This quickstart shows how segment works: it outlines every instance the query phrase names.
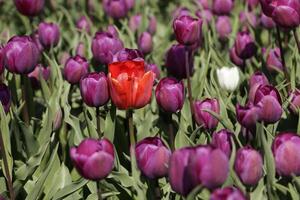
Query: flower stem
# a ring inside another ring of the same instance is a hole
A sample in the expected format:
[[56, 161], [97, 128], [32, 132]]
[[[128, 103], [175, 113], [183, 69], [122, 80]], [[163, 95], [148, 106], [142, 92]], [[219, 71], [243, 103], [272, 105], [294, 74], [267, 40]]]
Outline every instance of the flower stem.
[[128, 111], [127, 109], [127, 114], [128, 124], [129, 130], [130, 144], [131, 148], [134, 148], [135, 144], [135, 136], [134, 132], [133, 117], [133, 112], [130, 108]]
[[161, 200], [162, 199], [161, 192], [159, 185], [159, 182], [157, 178], [155, 181], [154, 179], [155, 189], [155, 199], [157, 200]]
[[300, 52], [300, 45], [299, 38], [297, 34], [296, 29], [293, 29], [293, 34], [296, 41], [296, 42], [298, 49], [299, 54]]
[[289, 83], [289, 78], [288, 74], [285, 60], [284, 56], [284, 52], [282, 44], [282, 39], [281, 39], [279, 26], [276, 26], [277, 38], [279, 45], [281, 57], [283, 68], [284, 74], [287, 82]]
[[188, 96], [190, 107], [192, 118], [192, 127], [194, 131], [196, 127], [194, 117], [194, 109], [193, 104], [192, 89], [190, 76], [189, 59], [189, 51], [187, 45], [185, 48], [185, 63], [186, 73], [188, 88]]
[[169, 135], [169, 142], [172, 152], [175, 150], [174, 140], [175, 140], [174, 134], [174, 130], [172, 120], [172, 114], [170, 113], [168, 113], [167, 116], [168, 129]]
[[29, 105], [28, 98], [29, 100], [28, 95], [28, 89], [27, 85], [28, 87], [27, 81], [27, 77], [24, 77], [27, 75], [22, 75], [22, 97], [24, 102], [24, 106], [22, 110], [23, 119], [26, 125], [29, 126], [30, 122], [29, 110], [28, 107]]
[[15, 198], [14, 192], [13, 188], [13, 185], [9, 170], [8, 163], [5, 151], [5, 148], [3, 140], [2, 134], [0, 131], [0, 146], [2, 157], [4, 167], [3, 172], [4, 173], [6, 174], [7, 180], [6, 178], [8, 187], [9, 190], [10, 198], [12, 200], [16, 199]]
[[98, 200], [102, 200], [102, 194], [101, 196], [102, 193], [100, 185], [100, 181], [98, 181], [96, 182], [97, 186], [97, 190]]
[[100, 113], [100, 109], [98, 106], [96, 109], [97, 126], [97, 132], [100, 140], [101, 136], [102, 138], [101, 127], [101, 122]]

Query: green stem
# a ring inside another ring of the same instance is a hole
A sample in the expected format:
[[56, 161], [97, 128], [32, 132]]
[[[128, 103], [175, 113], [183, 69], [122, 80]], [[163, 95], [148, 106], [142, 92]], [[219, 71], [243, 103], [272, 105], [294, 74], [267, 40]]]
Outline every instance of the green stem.
[[101, 122], [100, 113], [100, 109], [98, 106], [96, 109], [97, 126], [97, 132], [100, 140], [101, 137], [102, 139], [101, 126]]
[[174, 133], [174, 129], [172, 119], [172, 114], [170, 113], [171, 114], [166, 114], [168, 115], [167, 118], [168, 118], [167, 120], [168, 126], [169, 138], [169, 142], [172, 152], [175, 150], [174, 139], [175, 141]]
[[31, 92], [28, 92], [29, 88], [28, 89], [27, 77], [24, 77], [27, 75], [22, 75], [22, 97], [24, 102], [24, 106], [22, 110], [23, 119], [26, 125], [29, 126], [30, 122], [29, 108], [28, 107], [29, 105], [28, 98], [29, 100], [28, 95]]
[[298, 50], [299, 54], [300, 52], [300, 47], [299, 38], [297, 34], [296, 29], [293, 29], [293, 34], [296, 41], [297, 46]]
[[154, 180], [155, 188], [155, 199], [157, 200], [161, 200], [162, 198], [161, 191], [159, 186], [159, 182], [158, 179], [156, 179]]
[[97, 190], [98, 200], [102, 200], [102, 194], [101, 196], [102, 193], [100, 183], [100, 181], [98, 181], [96, 182], [97, 186]]
[[127, 109], [127, 114], [128, 124], [129, 130], [130, 144], [131, 148], [134, 148], [135, 144], [135, 136], [134, 132], [133, 117], [133, 112], [130, 108], [128, 111]]
[[286, 80], [289, 84], [289, 81], [290, 83], [288, 73], [285, 60], [284, 54], [284, 50], [282, 44], [282, 40], [280, 34], [280, 30], [278, 26], [276, 27], [277, 37], [277, 38], [280, 50], [281, 57], [283, 68], [284, 73]]

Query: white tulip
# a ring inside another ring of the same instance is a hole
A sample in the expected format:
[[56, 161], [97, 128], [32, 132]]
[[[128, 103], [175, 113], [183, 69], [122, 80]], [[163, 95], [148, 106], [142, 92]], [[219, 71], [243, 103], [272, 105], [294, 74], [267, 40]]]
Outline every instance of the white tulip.
[[234, 91], [237, 87], [239, 84], [240, 78], [239, 74], [239, 70], [238, 67], [230, 67], [232, 68], [226, 67], [222, 67], [221, 69], [217, 69], [217, 76], [219, 84], [221, 88], [226, 90], [229, 91]]

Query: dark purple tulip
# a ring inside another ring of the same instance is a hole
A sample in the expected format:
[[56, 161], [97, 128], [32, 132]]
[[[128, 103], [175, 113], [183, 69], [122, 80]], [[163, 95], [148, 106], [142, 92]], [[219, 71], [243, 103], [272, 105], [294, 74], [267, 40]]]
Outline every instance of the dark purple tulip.
[[144, 60], [144, 57], [141, 51], [137, 49], [130, 49], [126, 48], [124, 49], [123, 49], [117, 52], [113, 57], [113, 62], [116, 62], [129, 61], [127, 60], [132, 61], [130, 60], [136, 61], [140, 61]]
[[160, 71], [157, 65], [155, 64], [147, 64], [146, 67], [146, 72], [151, 71], [154, 73], [155, 73], [156, 79], [159, 80], [160, 78]]
[[299, 114], [299, 111], [298, 111], [300, 107], [300, 91], [297, 89], [290, 94], [291, 100], [289, 108], [291, 111], [292, 112], [297, 115]]
[[261, 17], [260, 21], [262, 26], [267, 29], [273, 29], [276, 25], [272, 18], [267, 16], [264, 14], [262, 14]]
[[90, 33], [91, 25], [89, 20], [86, 16], [82, 16], [77, 20], [76, 25], [77, 29], [81, 30], [82, 31], [86, 31], [84, 32]]
[[143, 32], [140, 36], [138, 42], [138, 46], [140, 51], [145, 55], [145, 54], [149, 54], [152, 51], [153, 47], [153, 43], [151, 34], [147, 32]]
[[5, 58], [5, 53], [4, 48], [1, 44], [0, 46], [0, 75], [4, 72], [5, 66], [5, 62], [4, 64]]
[[250, 33], [246, 32], [239, 32], [237, 35], [235, 42], [235, 46], [236, 54], [242, 59], [247, 59], [252, 57], [256, 52], [256, 46], [254, 41]]
[[14, 36], [14, 37], [10, 39], [4, 49], [5, 55], [4, 61], [5, 65], [5, 66], [10, 72], [20, 74], [27, 74], [33, 71], [39, 60], [40, 54], [40, 52], [37, 46], [29, 36]]
[[244, 68], [245, 64], [244, 60], [239, 57], [238, 56], [236, 53], [235, 47], [233, 46], [230, 50], [230, 58], [231, 62], [232, 62], [236, 65], [242, 68]]
[[217, 132], [214, 132], [212, 136], [212, 140], [211, 145], [215, 147], [215, 148], [219, 148], [221, 150], [226, 154], [228, 158], [230, 158], [232, 150], [232, 135], [233, 133], [225, 129], [223, 129]]
[[141, 24], [142, 20], [142, 16], [141, 14], [137, 14], [132, 16], [131, 16], [129, 20], [129, 27], [132, 32], [136, 32], [139, 28]]
[[50, 67], [44, 67], [40, 64], [38, 65], [37, 65], [33, 71], [27, 75], [29, 78], [31, 82], [31, 84], [34, 89], [38, 89], [40, 86], [40, 76], [45, 80], [47, 81], [49, 79], [50, 75]]
[[0, 102], [2, 105], [5, 112], [6, 113], [8, 113], [10, 109], [11, 101], [11, 94], [9, 89], [4, 83], [0, 83]]
[[154, 35], [156, 31], [157, 27], [157, 23], [156, 18], [155, 16], [151, 16], [150, 18], [149, 16], [149, 22], [148, 26], [147, 31], [148, 32], [152, 35]]
[[189, 9], [185, 7], [179, 7], [175, 9], [172, 14], [173, 20], [175, 20], [175, 19], [180, 17], [181, 16], [189, 15], [191, 14]]
[[210, 197], [210, 200], [247, 200], [246, 196], [238, 189], [234, 187], [224, 187], [226, 188], [221, 188], [214, 190]]
[[108, 101], [110, 97], [109, 95], [108, 82], [106, 75], [102, 72], [98, 73], [94, 72], [86, 75], [81, 78], [80, 83], [80, 90], [83, 100], [88, 106], [95, 107], [99, 107], [105, 105]]
[[197, 10], [195, 14], [196, 14], [197, 17], [201, 18], [204, 22], [204, 23], [208, 24], [212, 21], [213, 17], [213, 13], [208, 9], [204, 9], [206, 10]]
[[[179, 45], [172, 45], [172, 46], [168, 51], [166, 55], [166, 63], [165, 63], [168, 73], [173, 76], [179, 79], [187, 78], [186, 75], [186, 71], [185, 66], [186, 62], [185, 51], [185, 46], [183, 45], [177, 44]], [[189, 52], [189, 65], [191, 74], [193, 74], [193, 57], [191, 52]]]
[[44, 48], [49, 48], [54, 47], [58, 44], [60, 37], [60, 30], [57, 24], [52, 23], [48, 23], [42, 22], [41, 24], [40, 22], [38, 29], [39, 39]]
[[241, 25], [242, 24], [247, 24], [245, 25], [249, 24], [253, 27], [255, 28], [259, 24], [258, 21], [257, 17], [256, 16], [253, 12], [242, 12], [244, 11], [240, 12], [239, 17]]
[[109, 140], [105, 139], [98, 140], [94, 139], [84, 139], [78, 147], [72, 147], [70, 151], [70, 156], [73, 163], [80, 175], [87, 179], [96, 181], [101, 180], [107, 177], [112, 170], [114, 165], [114, 149], [113, 145]]
[[238, 150], [236, 156], [234, 165], [234, 169], [237, 174], [239, 177], [242, 183], [248, 186], [254, 186], [258, 183], [261, 178], [263, 174], [263, 160], [261, 154], [257, 151], [249, 146], [247, 146]]
[[277, 5], [278, 0], [260, 0], [261, 7], [264, 14], [269, 17], [272, 17], [272, 14], [274, 10]]
[[126, 0], [103, 0], [102, 6], [103, 4], [104, 11], [107, 15], [115, 19], [117, 19], [124, 18], [127, 14], [129, 10], [129, 8], [127, 6]]
[[86, 56], [85, 55], [85, 46], [83, 42], [79, 42], [79, 43], [76, 48], [76, 55], [78, 55], [82, 57]]
[[183, 15], [175, 19], [173, 23], [173, 27], [176, 37], [177, 41], [181, 44], [186, 45], [192, 45], [199, 42], [201, 40], [202, 30], [202, 23], [203, 23], [201, 19], [193, 18], [192, 17], [187, 15]]
[[142, 172], [145, 176], [151, 179], [155, 179], [167, 176], [168, 172], [169, 161], [171, 156], [171, 152], [166, 146], [160, 138], [156, 137], [148, 137], [137, 143], [136, 147], [135, 148], [135, 153], [138, 167]]
[[266, 65], [267, 69], [271, 72], [274, 72], [283, 71], [283, 65], [282, 65], [280, 49], [277, 47], [273, 49], [270, 49], [270, 50], [267, 56]]
[[79, 83], [80, 79], [85, 75], [88, 73], [89, 64], [85, 58], [78, 55], [74, 56], [76, 57], [72, 57], [68, 59], [64, 67], [64, 76], [67, 81], [71, 84], [75, 84]]
[[45, 2], [44, 0], [14, 0], [14, 3], [17, 9], [21, 14], [32, 17], [37, 15], [43, 10]]
[[300, 153], [299, 155], [300, 147], [300, 138], [297, 134], [293, 133], [282, 133], [278, 135], [277, 135], [274, 140], [272, 145], [272, 149], [275, 161], [276, 169], [276, 170], [279, 175], [286, 176], [293, 176], [291, 175], [299, 176], [300, 174]]
[[213, 12], [218, 15], [229, 15], [231, 11], [232, 10], [234, 5], [233, 0], [213, 0]]
[[119, 51], [123, 49], [123, 44], [121, 40], [110, 33], [104, 32], [98, 32], [94, 37], [92, 43], [92, 49], [93, 57], [99, 62], [103, 64], [107, 64], [111, 63], [113, 59], [113, 55]]
[[244, 127], [250, 130], [254, 130], [256, 126], [256, 124], [260, 119], [260, 108], [251, 104], [244, 106], [242, 106], [238, 104], [236, 107], [236, 111], [237, 121]]
[[166, 78], [161, 79], [156, 88], [155, 92], [156, 100], [158, 104], [164, 111], [172, 113], [175, 113], [181, 110], [183, 106], [184, 102], [184, 86], [183, 81], [179, 81], [174, 78], [170, 78], [166, 77]]
[[203, 110], [209, 110], [217, 114], [220, 114], [220, 107], [219, 103], [217, 99], [210, 99], [208, 98], [202, 101], [195, 101], [193, 106], [194, 106], [195, 115], [195, 119], [198, 125], [210, 130], [216, 128], [216, 127], [218, 124], [218, 120], [212, 115], [208, 112]]
[[111, 34], [115, 37], [118, 38], [119, 36], [119, 34], [117, 28], [113, 25], [109, 25], [107, 28], [107, 32]]
[[254, 104], [261, 108], [260, 116], [260, 120], [261, 120], [267, 123], [274, 123], [280, 120], [283, 111], [282, 108], [281, 104], [282, 104], [280, 95], [278, 91], [275, 87], [268, 85], [261, 85], [257, 90], [255, 94]]
[[227, 16], [220, 16], [217, 18], [216, 25], [216, 30], [220, 39], [223, 40], [227, 39], [231, 32], [232, 32], [232, 28], [230, 18]]
[[251, 76], [249, 80], [249, 87], [251, 88], [256, 86], [257, 85], [268, 85], [269, 83], [268, 79], [267, 78], [262, 72], [258, 71], [253, 74]]
[[129, 10], [133, 8], [135, 4], [135, 0], [125, 0], [126, 4], [126, 5]]

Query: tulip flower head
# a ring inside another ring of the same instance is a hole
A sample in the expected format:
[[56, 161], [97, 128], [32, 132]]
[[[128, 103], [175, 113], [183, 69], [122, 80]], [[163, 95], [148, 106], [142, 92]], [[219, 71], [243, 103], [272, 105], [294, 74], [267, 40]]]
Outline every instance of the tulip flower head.
[[148, 54], [152, 51], [153, 47], [152, 35], [151, 34], [147, 32], [143, 32], [140, 36], [138, 41], [138, 45], [139, 49], [144, 55]]
[[38, 15], [42, 10], [44, 8], [45, 0], [14, 0], [14, 3], [18, 11], [22, 14], [26, 16], [30, 16], [30, 17]]
[[226, 154], [228, 158], [230, 158], [232, 150], [232, 133], [225, 129], [221, 130], [217, 132], [214, 132], [212, 136], [212, 140], [211, 145], [215, 147], [215, 148], [219, 148], [221, 150]]
[[74, 56], [76, 57], [72, 57], [67, 60], [65, 65], [64, 68], [64, 76], [67, 81], [71, 84], [75, 84], [79, 83], [80, 79], [85, 75], [88, 73], [89, 64], [85, 58], [78, 55]]
[[132, 61], [144, 61], [144, 56], [142, 52], [140, 50], [136, 49], [132, 49], [124, 48], [126, 49], [122, 49], [115, 54], [114, 54], [113, 58], [113, 62]]
[[240, 58], [237, 54], [234, 45], [230, 50], [230, 58], [231, 62], [235, 64], [235, 65], [240, 67], [243, 68], [244, 68], [245, 64], [244, 60]]
[[247, 200], [246, 196], [237, 188], [233, 187], [224, 187], [226, 188], [221, 188], [214, 190], [210, 197], [210, 200]]
[[50, 75], [50, 67], [44, 67], [40, 64], [38, 65], [37, 65], [33, 71], [27, 75], [29, 78], [31, 82], [31, 84], [34, 89], [38, 89], [40, 86], [40, 76], [45, 80], [47, 81], [49, 79]]
[[229, 15], [230, 13], [233, 8], [234, 4], [233, 0], [213, 0], [213, 12], [218, 15]]
[[267, 69], [271, 72], [274, 72], [283, 71], [283, 65], [282, 65], [280, 49], [276, 47], [276, 48], [270, 50], [267, 56], [266, 65]]
[[126, 1], [130, 1], [128, 0], [103, 0], [102, 4], [105, 12], [107, 15], [115, 19], [117, 19], [124, 18], [127, 14], [130, 8], [128, 6]]
[[237, 87], [239, 83], [240, 79], [239, 73], [239, 69], [236, 67], [228, 68], [230, 67], [224, 67], [220, 69], [217, 69], [217, 76], [219, 84], [220, 85], [222, 89], [224, 89], [228, 91], [234, 91]]
[[48, 49], [52, 47], [54, 47], [58, 44], [60, 37], [60, 30], [58, 25], [53, 23], [48, 23], [42, 22], [41, 24], [40, 22], [38, 29], [39, 39], [44, 48]]
[[245, 60], [246, 59], [251, 58], [256, 52], [256, 46], [254, 40], [250, 34], [246, 31], [242, 32], [239, 32], [237, 35], [235, 42], [235, 47], [236, 53], [240, 58]]
[[216, 26], [216, 30], [221, 41], [222, 39], [222, 41], [226, 40], [232, 31], [232, 27], [230, 19], [228, 16], [219, 16], [217, 19]]
[[0, 102], [2, 105], [5, 112], [6, 113], [8, 113], [10, 108], [11, 102], [11, 94], [9, 89], [4, 83], [0, 83]]
[[298, 113], [299, 115], [300, 101], [300, 91], [297, 89], [290, 94], [291, 100], [289, 108], [293, 113], [297, 115]]

